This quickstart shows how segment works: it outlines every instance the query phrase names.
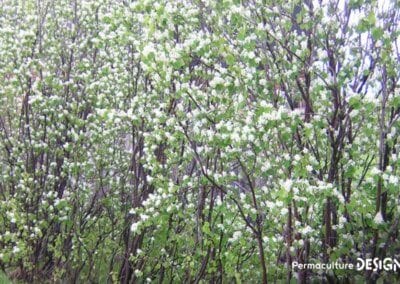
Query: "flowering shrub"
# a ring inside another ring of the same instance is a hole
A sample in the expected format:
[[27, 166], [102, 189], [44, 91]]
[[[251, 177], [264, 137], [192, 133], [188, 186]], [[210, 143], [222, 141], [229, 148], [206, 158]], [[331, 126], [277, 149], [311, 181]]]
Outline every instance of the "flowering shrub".
[[354, 263], [357, 258], [399, 258], [399, 186], [400, 148], [399, 39], [400, 7], [397, 1], [332, 0], [316, 1], [223, 0], [178, 0], [98, 1], [57, 0], [19, 1], [3, 0], [0, 10], [0, 268], [11, 278], [27, 282], [120, 283], [260, 282], [277, 281], [359, 281], [364, 279], [396, 281], [396, 274], [387, 271], [301, 270], [292, 268], [292, 263]]

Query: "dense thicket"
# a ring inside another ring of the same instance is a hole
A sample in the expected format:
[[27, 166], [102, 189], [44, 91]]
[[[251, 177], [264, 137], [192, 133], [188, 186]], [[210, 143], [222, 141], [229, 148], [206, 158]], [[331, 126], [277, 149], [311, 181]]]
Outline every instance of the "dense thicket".
[[354, 281], [364, 279], [398, 280], [396, 273], [385, 271], [317, 271], [292, 269], [292, 262], [306, 263], [333, 262], [354, 263], [358, 257], [400, 258], [399, 131], [400, 102], [399, 85], [399, 5], [397, 1], [331, 0], [284, 1], [260, 0], [148, 0], [128, 1], [28, 0], [24, 1], [2, 0], [0, 7], [0, 266], [9, 277], [27, 282], [104, 283], [108, 282], [213, 283], [285, 281], [298, 280]]

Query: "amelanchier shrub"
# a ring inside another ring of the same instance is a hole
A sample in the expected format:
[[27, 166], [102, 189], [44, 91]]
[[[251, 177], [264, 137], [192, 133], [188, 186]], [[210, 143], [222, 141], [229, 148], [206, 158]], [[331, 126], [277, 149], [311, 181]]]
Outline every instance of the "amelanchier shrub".
[[399, 129], [400, 125], [399, 61], [400, 6], [396, 0], [284, 0], [103, 0], [2, 0], [0, 9], [0, 267], [9, 278], [29, 283], [61, 282], [66, 283], [258, 283], [300, 281], [355, 282], [369, 280], [399, 281], [398, 272], [374, 266], [376, 271], [365, 269], [301, 269], [293, 264], [357, 263], [357, 259], [400, 259]]

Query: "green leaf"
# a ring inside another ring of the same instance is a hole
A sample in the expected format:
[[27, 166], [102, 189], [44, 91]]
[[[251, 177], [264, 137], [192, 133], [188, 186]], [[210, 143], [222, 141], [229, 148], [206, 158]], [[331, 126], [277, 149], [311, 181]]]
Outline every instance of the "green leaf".
[[240, 273], [236, 271], [235, 274], [235, 276], [236, 284], [241, 284], [242, 282], [241, 283], [241, 278]]
[[380, 27], [376, 27], [372, 29], [372, 37], [376, 40], [378, 40], [382, 38], [384, 33], [384, 32]]
[[354, 96], [350, 98], [349, 103], [350, 107], [352, 107], [354, 109], [359, 109], [361, 106], [361, 101], [359, 96]]
[[238, 40], [242, 41], [246, 38], [246, 34], [247, 32], [245, 27], [244, 27], [242, 28], [241, 28], [239, 32], [237, 37], [238, 39]]
[[211, 233], [210, 226], [209, 222], [205, 222], [202, 227], [202, 230], [205, 235], [210, 235]]
[[400, 107], [400, 96], [397, 96], [393, 98], [393, 106], [396, 108]]
[[181, 58], [180, 58], [173, 63], [174, 68], [178, 69], [184, 66], [185, 64], [184, 60]]
[[234, 65], [235, 63], [235, 58], [232, 54], [228, 54], [226, 57], [226, 61], [228, 65]]
[[367, 19], [368, 23], [370, 26], [374, 26], [376, 22], [376, 19], [374, 11], [371, 11], [368, 15], [366, 19]]
[[363, 0], [350, 0], [349, 4], [349, 8], [354, 9], [360, 8], [362, 6], [363, 2]]

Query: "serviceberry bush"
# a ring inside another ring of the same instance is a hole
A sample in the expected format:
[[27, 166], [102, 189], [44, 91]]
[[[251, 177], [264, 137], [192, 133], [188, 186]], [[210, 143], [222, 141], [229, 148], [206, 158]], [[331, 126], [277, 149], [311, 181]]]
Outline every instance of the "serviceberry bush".
[[217, 283], [317, 282], [399, 281], [398, 273], [381, 269], [374, 271], [296, 269], [292, 263], [355, 263], [358, 258], [400, 259], [400, 169], [400, 87], [400, 4], [394, 0], [127, 0], [2, 0], [0, 7], [0, 268], [9, 279], [29, 283]]

